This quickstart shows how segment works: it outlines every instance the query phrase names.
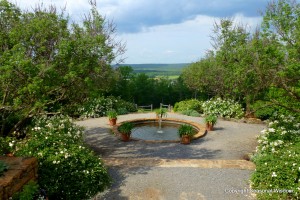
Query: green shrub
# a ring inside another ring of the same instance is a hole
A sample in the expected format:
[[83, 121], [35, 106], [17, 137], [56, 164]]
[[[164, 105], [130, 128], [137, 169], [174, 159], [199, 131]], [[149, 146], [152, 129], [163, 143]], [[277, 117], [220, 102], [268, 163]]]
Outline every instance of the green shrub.
[[[115, 101], [112, 102], [114, 102], [113, 107], [114, 108], [117, 110], [121, 109], [125, 109], [124, 108], [129, 112], [136, 112], [137, 110], [136, 105], [133, 103], [125, 101], [119, 98], [115, 98]], [[111, 97], [109, 98], [113, 98], [115, 97]]]
[[[283, 107], [278, 106], [270, 103], [271, 102], [257, 101], [251, 106], [251, 109], [255, 111], [254, 113], [255, 117], [256, 117], [263, 120], [272, 119], [274, 115], [295, 115], [295, 112], [294, 112]], [[298, 117], [299, 119], [299, 115], [298, 113]]]
[[185, 110], [180, 113], [188, 116], [198, 117], [201, 115], [195, 110]]
[[47, 191], [50, 199], [87, 199], [92, 197], [106, 188], [110, 185], [110, 178], [100, 158], [94, 155], [92, 151], [83, 144], [83, 129], [73, 124], [69, 118], [62, 116], [55, 116], [50, 118], [44, 117], [34, 119], [34, 123], [35, 125], [28, 134], [28, 138], [18, 145], [17, 155], [24, 156], [35, 156], [38, 160], [39, 166], [38, 170], [39, 178], [39, 185]]
[[119, 115], [124, 115], [129, 113], [127, 109], [125, 108], [118, 108], [117, 113]]
[[39, 196], [39, 187], [37, 183], [32, 181], [30, 181], [30, 182], [23, 186], [23, 187], [22, 191], [18, 192], [14, 194], [12, 199], [15, 200], [27, 200], [40, 199], [44, 199], [43, 197]]
[[17, 139], [13, 137], [8, 137], [9, 136], [5, 137], [0, 137], [0, 155], [4, 155], [8, 153], [14, 153], [17, 141]]
[[204, 114], [207, 115], [214, 115], [227, 118], [241, 118], [244, 116], [244, 112], [242, 106], [236, 102], [233, 102], [235, 101], [229, 99], [223, 100], [220, 98], [216, 98], [218, 99], [212, 99], [207, 101], [202, 104]]
[[261, 101], [256, 101], [252, 106], [251, 104], [251, 109], [255, 111], [254, 113], [255, 117], [260, 118], [258, 119], [265, 120], [271, 118], [278, 110], [278, 109], [274, 107], [269, 105], [268, 107], [265, 102]]
[[133, 112], [137, 111], [136, 108], [135, 104], [128, 102], [125, 101], [119, 98], [111, 97], [106, 97], [108, 98], [102, 97], [101, 97], [93, 99], [89, 100], [81, 106], [78, 108], [78, 112], [81, 117], [85, 118], [89, 118], [93, 117], [93, 118], [105, 116], [106, 116], [108, 110], [114, 109], [118, 111], [120, 110], [121, 112], [127, 110], [127, 112]]
[[180, 112], [188, 110], [194, 110], [198, 112], [199, 113], [203, 113], [202, 106], [202, 102], [198, 100], [194, 99], [189, 99], [191, 100], [186, 100], [175, 103], [174, 107], [174, 111], [176, 112]]
[[[256, 165], [256, 169], [251, 178], [252, 184], [254, 189], [261, 190], [265, 189], [266, 190], [275, 191], [271, 193], [262, 193], [258, 194], [258, 199], [296, 199], [300, 197], [300, 162], [299, 164], [300, 156], [300, 124], [298, 120], [293, 117], [280, 116], [278, 119], [270, 123], [268, 129], [263, 130], [261, 135], [258, 138], [258, 146], [255, 154], [252, 159]], [[276, 192], [277, 189], [285, 189], [288, 191], [280, 192]]]

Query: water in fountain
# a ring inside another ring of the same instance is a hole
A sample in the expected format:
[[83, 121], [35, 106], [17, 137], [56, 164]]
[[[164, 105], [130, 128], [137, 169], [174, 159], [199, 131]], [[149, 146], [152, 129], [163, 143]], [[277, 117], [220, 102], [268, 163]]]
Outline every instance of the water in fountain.
[[157, 132], [158, 133], [163, 133], [163, 130], [161, 128], [162, 118], [160, 115], [158, 119], [159, 126]]

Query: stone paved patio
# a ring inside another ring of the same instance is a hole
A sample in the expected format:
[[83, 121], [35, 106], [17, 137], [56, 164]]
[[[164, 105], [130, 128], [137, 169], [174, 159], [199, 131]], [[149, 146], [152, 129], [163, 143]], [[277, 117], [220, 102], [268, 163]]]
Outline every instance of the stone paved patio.
[[[253, 195], [248, 192], [241, 194], [242, 189], [249, 190], [249, 177], [256, 166], [251, 162], [244, 160], [244, 156], [255, 151], [256, 144], [256, 137], [265, 126], [262, 124], [251, 124], [219, 120], [214, 131], [209, 132], [205, 137], [195, 140], [189, 145], [182, 145], [178, 143], [148, 143], [141, 141], [122, 142], [112, 133], [106, 117], [85, 120], [76, 122], [76, 123], [85, 127], [86, 131], [85, 140], [104, 161], [109, 168], [112, 176], [115, 182], [110, 190], [98, 195], [95, 199], [254, 199]], [[131, 114], [118, 117], [118, 122], [135, 119], [150, 118], [154, 117], [155, 113], [146, 113], [142, 114]], [[168, 112], [168, 117], [181, 119], [203, 124], [203, 118], [199, 117], [191, 117]], [[168, 176], [172, 176], [175, 180], [170, 182]], [[231, 192], [239, 190], [240, 192], [237, 193]], [[181, 171], [185, 173], [176, 174]], [[160, 172], [164, 172], [163, 176]], [[165, 180], [161, 179], [165, 176]]]

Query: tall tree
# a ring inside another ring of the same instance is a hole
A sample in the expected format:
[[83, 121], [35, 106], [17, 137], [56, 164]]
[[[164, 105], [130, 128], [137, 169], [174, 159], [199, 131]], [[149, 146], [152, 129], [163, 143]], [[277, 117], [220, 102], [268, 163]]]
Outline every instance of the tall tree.
[[267, 9], [263, 19], [262, 30], [263, 28], [263, 37], [267, 40], [272, 40], [276, 42], [278, 51], [282, 55], [270, 61], [275, 67], [273, 73], [267, 77], [273, 79], [272, 91], [276, 90], [278, 92], [271, 92], [269, 96], [271, 102], [275, 104], [298, 113], [300, 112], [300, 40], [300, 5], [297, 1], [291, 0], [279, 0], [277, 1], [271, 1], [267, 7]]
[[[95, 4], [92, 4], [91, 13], [84, 18], [83, 25], [74, 23], [69, 27], [69, 21], [63, 12], [58, 12], [54, 6], [47, 8], [38, 5], [32, 12], [22, 12], [14, 5], [5, 0], [0, 1], [1, 26], [5, 27], [4, 32], [1, 27], [0, 42], [1, 40], [0, 63], [0, 85], [1, 89], [0, 96], [2, 100], [0, 105], [1, 115], [0, 123], [2, 136], [5, 132], [12, 132], [20, 128], [25, 121], [33, 116], [49, 112], [56, 111], [69, 105], [77, 103], [94, 93], [106, 90], [110, 87], [109, 84], [114, 77], [114, 72], [110, 65], [119, 53], [123, 53], [124, 47], [120, 42], [112, 40], [115, 29], [113, 25], [106, 22], [104, 18], [97, 12]], [[13, 128], [8, 124], [15, 118]]]

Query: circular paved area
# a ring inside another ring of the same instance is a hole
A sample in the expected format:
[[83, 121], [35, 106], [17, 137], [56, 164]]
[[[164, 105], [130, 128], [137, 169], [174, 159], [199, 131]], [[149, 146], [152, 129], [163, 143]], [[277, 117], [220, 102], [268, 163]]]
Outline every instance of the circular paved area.
[[[243, 160], [244, 155], [251, 153], [255, 150], [256, 144], [256, 137], [265, 126], [262, 124], [252, 124], [232, 122], [230, 121], [218, 120], [215, 131], [208, 132], [206, 136], [194, 141], [189, 145], [182, 145], [178, 143], [146, 143], [141, 141], [121, 142], [111, 131], [107, 117], [91, 119], [75, 122], [77, 124], [85, 127], [86, 131], [85, 140], [104, 161], [108, 166], [114, 181], [112, 188], [104, 193], [99, 195], [99, 199], [252, 199], [251, 193], [243, 192], [232, 193], [230, 189], [240, 190], [243, 189], [249, 189], [249, 178], [255, 167], [253, 163]], [[118, 122], [134, 119], [155, 117], [155, 113], [146, 113], [142, 114], [133, 114], [123, 115], [118, 117]], [[186, 116], [173, 113], [168, 113], [168, 117], [187, 120], [203, 124], [203, 118]]]

